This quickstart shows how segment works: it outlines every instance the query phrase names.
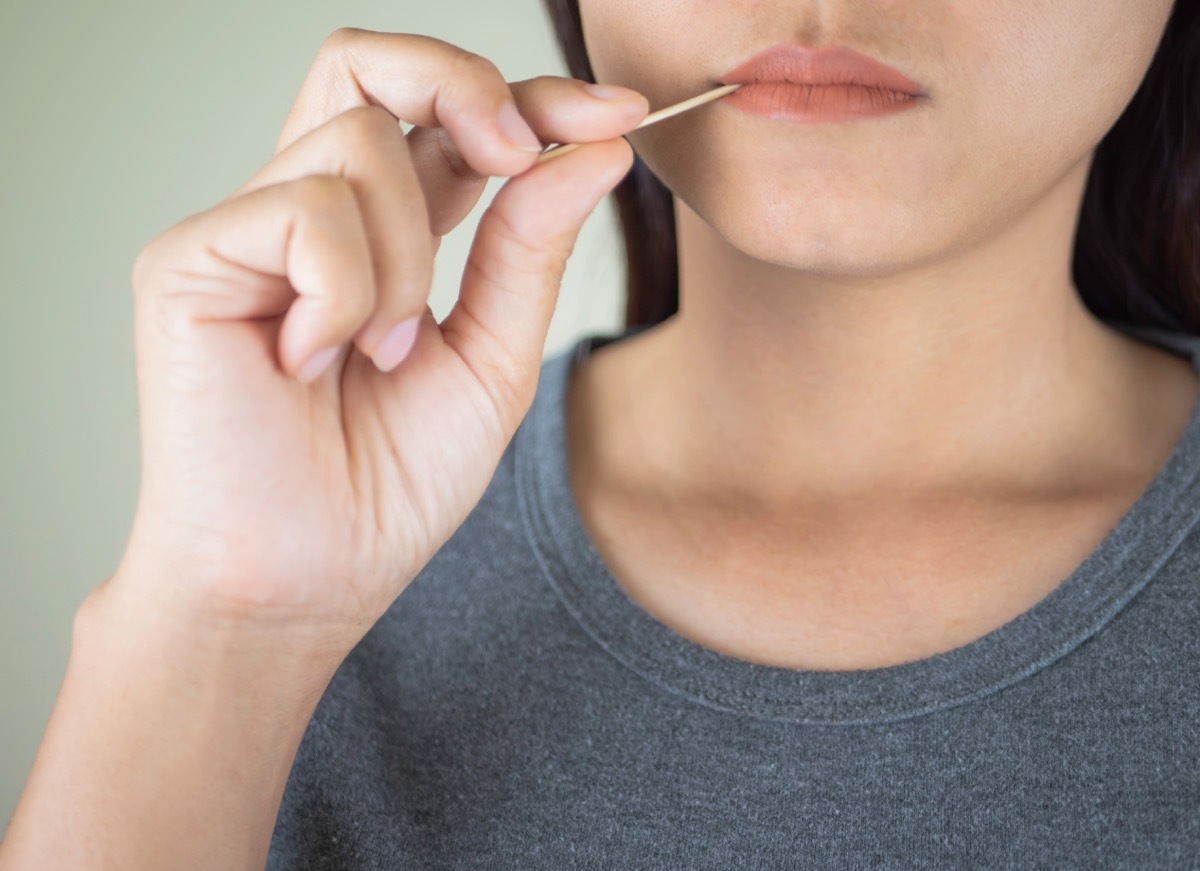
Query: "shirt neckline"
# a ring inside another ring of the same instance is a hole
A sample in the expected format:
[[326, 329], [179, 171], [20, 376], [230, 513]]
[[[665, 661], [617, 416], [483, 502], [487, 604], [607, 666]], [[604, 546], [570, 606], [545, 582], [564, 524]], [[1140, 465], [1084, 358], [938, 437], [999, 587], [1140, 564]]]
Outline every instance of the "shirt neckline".
[[[1093, 637], [1145, 587], [1200, 519], [1200, 506], [1194, 498], [1200, 486], [1200, 400], [1195, 404], [1183, 433], [1149, 485], [1101, 542], [1058, 587], [1030, 609], [975, 641], [935, 656], [895, 666], [851, 671], [820, 671], [767, 666], [727, 656], [689, 640], [663, 624], [628, 596], [598, 553], [582, 521], [570, 486], [565, 420], [568, 379], [576, 364], [597, 348], [641, 332], [642, 327], [622, 333], [585, 335], [567, 350], [544, 360], [535, 399], [513, 442], [518, 506], [531, 546], [545, 578], [571, 616], [600, 647], [626, 667], [669, 692], [714, 709], [747, 717], [823, 726], [863, 725], [903, 720], [982, 699], [1044, 669]], [[1128, 333], [1184, 356], [1200, 373], [1200, 338], [1151, 328], [1122, 327]]]

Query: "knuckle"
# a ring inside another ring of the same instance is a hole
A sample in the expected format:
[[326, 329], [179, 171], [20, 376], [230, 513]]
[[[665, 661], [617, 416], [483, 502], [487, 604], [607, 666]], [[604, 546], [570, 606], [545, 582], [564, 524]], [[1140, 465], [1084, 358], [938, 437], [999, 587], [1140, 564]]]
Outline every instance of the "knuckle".
[[360, 41], [362, 36], [366, 31], [360, 28], [344, 26], [333, 30], [323, 41], [319, 50], [319, 54], [337, 54], [348, 46]]
[[336, 120], [334, 127], [342, 147], [356, 150], [403, 143], [404, 137], [397, 118], [387, 110], [379, 106], [372, 105], [354, 107], [341, 113]]
[[293, 187], [298, 206], [307, 213], [328, 217], [334, 220], [342, 220], [352, 211], [357, 214], [357, 201], [353, 190], [349, 182], [340, 176], [329, 174], [314, 174], [299, 179]]
[[491, 213], [492, 223], [491, 231], [502, 244], [502, 250], [513, 252], [505, 258], [507, 268], [524, 273], [546, 274], [554, 265], [564, 261], [571, 255], [571, 242], [563, 243], [557, 239], [536, 239], [516, 225], [510, 216], [499, 210], [493, 210]]
[[396, 241], [395, 257], [382, 260], [377, 267], [378, 294], [377, 305], [381, 312], [398, 317], [404, 316], [415, 311], [428, 300], [434, 277], [434, 257], [430, 246], [414, 237]]
[[353, 291], [346, 294], [341, 302], [344, 324], [347, 328], [354, 329], [361, 327], [375, 311], [377, 306], [378, 292], [373, 284], [367, 284], [361, 288], [357, 288]]
[[190, 228], [199, 217], [200, 213], [188, 217], [165, 230], [155, 237], [140, 250], [133, 261], [130, 274], [132, 290], [135, 300], [146, 295], [159, 283], [159, 277], [164, 268], [164, 263], [169, 263], [170, 259], [178, 256], [178, 252], [184, 244], [181, 240], [189, 238]]
[[150, 284], [149, 278], [152, 273], [156, 256], [156, 243], [152, 241], [137, 254], [132, 265], [131, 274], [131, 284], [134, 297], [141, 296], [142, 289]]
[[451, 46], [452, 52], [449, 64], [450, 81], [476, 82], [487, 79], [498, 80], [507, 85], [499, 68], [490, 60], [482, 56], [456, 46]]
[[399, 259], [398, 273], [402, 281], [416, 285], [423, 285], [427, 287], [432, 283], [435, 258], [432, 246], [425, 243], [425, 235], [422, 231], [419, 238], [413, 238], [407, 239], [402, 247], [403, 256]]
[[522, 81], [513, 85], [519, 84], [525, 89], [536, 91], [551, 88], [560, 88], [565, 84], [572, 83], [574, 80], [565, 77], [545, 74], [543, 74]]

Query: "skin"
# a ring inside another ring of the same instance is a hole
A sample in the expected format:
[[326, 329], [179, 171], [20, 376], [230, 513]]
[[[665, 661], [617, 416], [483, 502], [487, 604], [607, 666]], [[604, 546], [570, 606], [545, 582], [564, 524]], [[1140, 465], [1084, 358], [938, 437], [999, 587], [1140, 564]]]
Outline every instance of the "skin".
[[1197, 380], [1186, 360], [1116, 333], [1085, 310], [1070, 277], [1073, 235], [1093, 150], [1128, 104], [1148, 68], [1170, 13], [1169, 0], [935, 0], [789, 4], [750, 0], [581, 0], [584, 33], [597, 80], [637, 89], [657, 108], [702, 91], [743, 60], [774, 43], [844, 44], [900, 69], [921, 84], [929, 99], [912, 111], [850, 122], [804, 125], [752, 117], [720, 102], [629, 136], [639, 154], [675, 194], [681, 276], [679, 314], [639, 336], [596, 352], [571, 382], [569, 420], [572, 483], [584, 522], [619, 584], [655, 617], [694, 641], [745, 660], [796, 668], [839, 669], [881, 667], [926, 657], [968, 643], [1030, 608], [1067, 577], [1125, 514], [1168, 457], [1196, 401]]
[[[921, 113], [881, 122], [806, 130], [765, 124], [714, 106], [634, 141], [679, 196], [684, 315], [598, 355], [580, 371], [569, 400], [572, 473], [586, 521], [618, 578], [647, 608], [693, 639], [748, 659], [814, 668], [880, 664], [955, 645], [1043, 596], [1133, 500], [1178, 436], [1197, 387], [1186, 364], [1103, 330], [1073, 303], [1064, 263], [1087, 156], [1144, 71], [1166, 8], [1115, 0], [963, 9], [876, 3], [812, 22], [773, 6], [587, 0], [586, 22], [602, 80], [628, 83], [660, 104], [702, 89], [706, 79], [782, 35], [853, 44], [908, 67], [934, 97]], [[584, 218], [629, 168], [628, 134], [648, 109], [637, 92], [600, 101], [579, 83], [548, 77], [508, 84], [493, 65], [429, 37], [341, 29], [324, 43], [291, 109], [272, 159], [231, 197], [178, 223], [144, 248], [133, 268], [144, 473], [134, 527], [118, 570], [77, 611], [67, 673], [26, 787], [0, 847], [0, 868], [262, 868], [295, 750], [337, 667], [477, 504], [532, 398], [562, 270]], [[426, 305], [433, 253], [494, 176], [511, 176], [480, 219], [454, 311], [436, 323]], [[539, 140], [589, 143], [535, 169]], [[1074, 59], [1044, 89], [1051, 44]], [[383, 337], [420, 317], [400, 349]], [[333, 347], [341, 356], [312, 371], [313, 356]], [[500, 124], [511, 103], [529, 129]]]
[[[581, 82], [549, 76], [509, 83], [492, 62], [430, 36], [341, 28], [322, 44], [283, 125], [274, 156], [231, 196], [173, 225], [143, 248], [132, 267], [143, 472], [133, 529], [116, 573], [90, 592], [76, 613], [67, 672], [27, 783], [0, 845], [0, 869], [262, 869], [296, 749], [336, 668], [477, 505], [532, 398], [563, 269], [584, 219], [628, 171], [633, 152], [621, 137], [645, 118], [646, 99], [627, 89], [598, 96]], [[478, 221], [454, 311], [438, 322], [426, 306], [439, 238], [464, 220], [494, 176], [509, 176]], [[536, 155], [547, 140], [585, 143], [569, 154], [535, 167]]]

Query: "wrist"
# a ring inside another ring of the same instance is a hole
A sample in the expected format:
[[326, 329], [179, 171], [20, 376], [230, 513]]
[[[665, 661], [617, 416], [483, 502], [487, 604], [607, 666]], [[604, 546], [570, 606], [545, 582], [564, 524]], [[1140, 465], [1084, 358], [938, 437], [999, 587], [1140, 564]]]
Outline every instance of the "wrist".
[[23, 867], [167, 868], [262, 867], [291, 765], [320, 697], [342, 658], [342, 641], [330, 643], [318, 627], [221, 618], [157, 594], [138, 579], [117, 575], [95, 589], [77, 610], [66, 676], [24, 792], [5, 837], [0, 864]]
[[263, 707], [262, 714], [272, 710], [282, 718], [303, 718], [305, 722], [338, 667], [357, 640], [352, 629], [225, 613], [165, 592], [166, 580], [135, 578], [119, 572], [90, 592], [76, 612], [72, 634], [71, 664], [80, 669], [105, 663], [109, 669], [121, 663], [139, 673], [158, 675], [178, 692], [190, 689], [199, 694], [196, 700], [252, 691]]
[[228, 573], [217, 575], [218, 569], [206, 569], [139, 547], [128, 547], [114, 575], [94, 590], [86, 605], [110, 622], [127, 623], [134, 627], [163, 626], [195, 637], [191, 640], [231, 654], [271, 657], [277, 654], [291, 661], [300, 657], [319, 670], [333, 671], [370, 628], [372, 621], [347, 613], [325, 613], [329, 610], [302, 604], [304, 597], [290, 596], [266, 602], [247, 592], [259, 587], [252, 578], [242, 579]]

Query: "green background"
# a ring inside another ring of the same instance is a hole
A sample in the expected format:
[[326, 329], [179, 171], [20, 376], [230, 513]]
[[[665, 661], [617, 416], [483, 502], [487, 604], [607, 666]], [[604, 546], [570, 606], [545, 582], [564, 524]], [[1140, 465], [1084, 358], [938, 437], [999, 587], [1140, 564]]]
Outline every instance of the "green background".
[[[415, 2], [234, 2], [14, 3], [0, 2], [0, 411], [0, 826], [5, 829], [29, 770], [65, 670], [73, 615], [86, 592], [111, 574], [123, 552], [138, 492], [140, 463], [130, 273], [135, 256], [149, 241], [186, 216], [215, 206], [270, 159], [282, 124], [320, 43], [338, 27], [430, 34], [489, 57], [510, 80], [565, 72], [538, 0]], [[588, 221], [567, 271], [545, 353], [557, 352], [583, 332], [616, 329], [620, 322], [620, 260], [613, 207], [609, 202]], [[476, 219], [502, 182], [495, 179], [469, 219], [445, 238], [430, 303], [440, 319], [452, 306]]]

